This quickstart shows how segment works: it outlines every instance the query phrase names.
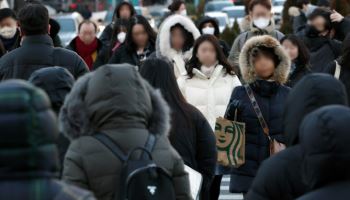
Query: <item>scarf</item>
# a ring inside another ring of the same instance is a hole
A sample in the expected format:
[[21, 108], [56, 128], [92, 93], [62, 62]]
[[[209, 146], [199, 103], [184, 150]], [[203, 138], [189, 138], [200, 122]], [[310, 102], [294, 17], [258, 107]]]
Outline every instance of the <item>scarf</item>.
[[95, 37], [95, 39], [92, 43], [87, 45], [78, 37], [77, 37], [75, 41], [76, 49], [77, 52], [83, 59], [88, 66], [91, 71], [93, 64], [95, 58], [96, 60], [96, 55], [94, 55], [95, 51], [97, 51], [98, 43], [98, 41]]

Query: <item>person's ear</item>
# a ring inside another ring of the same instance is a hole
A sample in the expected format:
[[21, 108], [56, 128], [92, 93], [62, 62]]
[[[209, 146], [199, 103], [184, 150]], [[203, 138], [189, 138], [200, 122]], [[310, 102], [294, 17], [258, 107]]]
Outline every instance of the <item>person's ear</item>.
[[50, 23], [48, 26], [48, 33], [50, 36], [51, 27]]

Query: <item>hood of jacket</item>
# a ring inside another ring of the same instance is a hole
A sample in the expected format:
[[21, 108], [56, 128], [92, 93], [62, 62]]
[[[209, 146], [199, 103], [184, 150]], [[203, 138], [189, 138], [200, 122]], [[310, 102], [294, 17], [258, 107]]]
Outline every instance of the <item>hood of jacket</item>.
[[124, 64], [114, 65], [110, 64], [99, 68], [95, 71], [87, 74], [80, 78], [78, 80], [66, 98], [59, 117], [60, 129], [68, 138], [73, 139], [86, 135], [92, 135], [98, 131], [107, 130], [111, 130], [117, 128], [143, 128], [148, 129], [150, 133], [157, 135], [168, 134], [170, 126], [170, 120], [169, 109], [165, 101], [158, 90], [154, 90], [139, 74], [136, 68], [128, 64]]
[[56, 113], [58, 113], [60, 109], [64, 102], [65, 97], [70, 91], [74, 84], [75, 80], [73, 76], [67, 69], [60, 67], [46, 67], [33, 72], [28, 81], [44, 90], [48, 95], [50, 99], [53, 108]]
[[[177, 24], [179, 24], [183, 26], [185, 30], [186, 30], [191, 33], [194, 40], [195, 40], [200, 36], [200, 32], [199, 31], [193, 22], [187, 17], [178, 14], [174, 14], [165, 19], [163, 23], [161, 24], [157, 38], [156, 45], [156, 53], [157, 57], [165, 57], [169, 59], [170, 60], [172, 60], [173, 56], [178, 53], [171, 47], [170, 41], [171, 33], [171, 31], [170, 33], [171, 28]], [[192, 48], [184, 52], [182, 52], [184, 57], [189, 59], [192, 55]]]
[[202, 31], [203, 25], [207, 23], [212, 23], [214, 26], [215, 32], [214, 30], [214, 35], [218, 37], [220, 34], [220, 32], [217, 19], [207, 16], [203, 16], [205, 17], [202, 17], [199, 21], [197, 26], [199, 31], [200, 31], [201, 34], [203, 34]]
[[50, 102], [45, 92], [24, 81], [18, 80], [10, 80], [0, 83], [0, 125], [1, 129], [0, 140], [0, 175], [1, 179], [24, 178], [30, 178], [51, 177], [56, 176], [59, 168], [58, 152], [55, 141], [58, 136], [57, 120], [55, 114], [51, 109]]
[[305, 116], [311, 112], [323, 106], [336, 104], [341, 105], [347, 105], [347, 97], [345, 88], [342, 83], [331, 76], [326, 74], [322, 74], [315, 73], [306, 76], [297, 83], [290, 92], [286, 102], [286, 105], [284, 113], [284, 132], [286, 137], [287, 145], [290, 146], [295, 145], [299, 143], [299, 128], [302, 121]]
[[303, 155], [302, 168], [302, 174], [304, 181], [312, 190], [337, 182], [350, 180], [350, 173], [349, 169], [350, 165], [350, 135], [348, 130], [350, 118], [350, 108], [343, 106], [333, 105], [329, 106], [323, 107], [306, 116], [301, 125], [300, 130], [300, 144]]
[[291, 63], [289, 57], [278, 41], [273, 37], [266, 35], [261, 36], [257, 36], [253, 37], [247, 41], [243, 47], [239, 57], [239, 64], [243, 79], [248, 83], [254, 83], [258, 78], [255, 73], [255, 70], [253, 64], [251, 55], [253, 50], [257, 47], [262, 46], [274, 49], [275, 54], [278, 56], [280, 61], [278, 66], [276, 68], [273, 76], [271, 79], [281, 84], [285, 83], [287, 81], [290, 69]]

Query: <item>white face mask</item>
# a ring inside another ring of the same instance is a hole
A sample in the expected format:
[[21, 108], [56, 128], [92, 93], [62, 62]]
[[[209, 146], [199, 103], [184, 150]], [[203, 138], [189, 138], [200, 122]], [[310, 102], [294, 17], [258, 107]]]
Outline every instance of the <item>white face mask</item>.
[[270, 19], [261, 17], [260, 18], [254, 19], [254, 20], [253, 22], [256, 27], [260, 29], [266, 29], [264, 28], [268, 27], [269, 23], [270, 23]]
[[14, 37], [17, 31], [17, 27], [10, 27], [6, 26], [0, 29], [0, 34], [3, 38], [8, 39], [10, 39]]
[[202, 33], [204, 34], [208, 34], [213, 35], [215, 31], [215, 28], [211, 27], [206, 27], [202, 29]]
[[124, 43], [126, 37], [126, 33], [124, 32], [120, 32], [119, 34], [118, 32], [117, 38], [120, 43]]
[[187, 10], [185, 9], [181, 11], [180, 12], [179, 14], [183, 16], [187, 16]]

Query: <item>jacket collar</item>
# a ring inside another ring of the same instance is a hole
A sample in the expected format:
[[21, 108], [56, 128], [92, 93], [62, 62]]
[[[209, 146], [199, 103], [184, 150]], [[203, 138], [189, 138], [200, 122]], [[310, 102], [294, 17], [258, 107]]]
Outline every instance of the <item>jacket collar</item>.
[[223, 66], [221, 65], [217, 65], [210, 78], [209, 78], [198, 69], [196, 68], [194, 68], [192, 72], [193, 72], [194, 76], [195, 76], [201, 79], [208, 80], [208, 79], [210, 80], [210, 84], [213, 84], [217, 79], [220, 75], [223, 69]]
[[54, 47], [53, 46], [53, 42], [50, 36], [46, 34], [42, 35], [37, 35], [29, 36], [25, 36], [23, 40], [22, 45], [23, 46], [34, 44], [42, 44], [50, 46]]

